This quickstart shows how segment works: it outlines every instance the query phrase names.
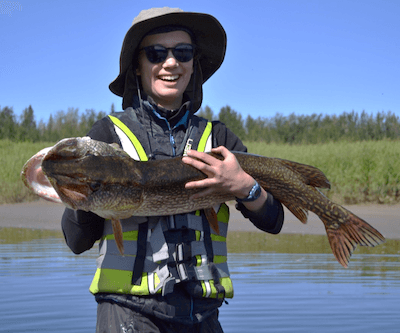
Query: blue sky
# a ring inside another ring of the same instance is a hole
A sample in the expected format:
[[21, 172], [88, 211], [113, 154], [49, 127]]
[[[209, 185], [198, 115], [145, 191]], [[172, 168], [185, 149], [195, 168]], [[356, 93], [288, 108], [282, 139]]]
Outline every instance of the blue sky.
[[50, 115], [70, 107], [77, 108], [82, 112], [86, 109], [109, 112], [112, 103], [120, 110], [122, 99], [109, 92], [108, 85], [118, 74], [120, 50], [125, 33], [140, 10], [152, 7], [179, 7], [185, 10], [209, 13], [219, 19], [227, 32], [228, 46], [225, 61], [219, 71], [205, 84], [203, 106], [209, 105], [216, 114], [224, 105], [229, 105], [244, 117], [272, 117], [277, 114], [340, 114], [351, 111], [373, 113], [382, 111], [400, 114], [400, 0], [322, 0], [198, 1], [68, 0], [0, 1], [0, 107], [11, 106], [18, 117], [29, 104], [33, 107], [37, 123], [41, 119], [47, 121]]

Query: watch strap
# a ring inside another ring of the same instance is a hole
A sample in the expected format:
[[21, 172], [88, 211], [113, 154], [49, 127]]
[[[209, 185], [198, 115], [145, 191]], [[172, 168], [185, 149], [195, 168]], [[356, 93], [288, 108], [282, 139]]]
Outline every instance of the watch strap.
[[236, 201], [241, 202], [251, 202], [256, 200], [260, 197], [261, 193], [261, 188], [258, 182], [256, 181], [254, 185], [250, 191], [249, 190], [249, 194], [246, 198], [240, 199], [241, 198], [236, 198]]

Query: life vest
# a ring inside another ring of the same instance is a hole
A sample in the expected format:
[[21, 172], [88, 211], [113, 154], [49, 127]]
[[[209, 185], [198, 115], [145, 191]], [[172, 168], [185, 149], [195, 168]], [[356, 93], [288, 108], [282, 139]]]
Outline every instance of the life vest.
[[[125, 253], [122, 257], [117, 248], [112, 230], [111, 221], [106, 220], [103, 235], [99, 247], [100, 254], [97, 260], [97, 269], [90, 288], [91, 293], [115, 293], [139, 295], [166, 294], [173, 291], [174, 284], [184, 282], [184, 287], [195, 297], [218, 298], [233, 298], [233, 288], [228, 269], [226, 240], [228, 228], [229, 208], [225, 203], [214, 207], [217, 213], [220, 233], [216, 234], [210, 227], [203, 211], [198, 211], [190, 213], [170, 216], [150, 217], [132, 217], [121, 221]], [[129, 127], [140, 126], [135, 122], [128, 127], [122, 117], [122, 113], [109, 116], [111, 121], [125, 151], [133, 158], [144, 162], [148, 160], [148, 155], [138, 138]], [[210, 152], [212, 145], [212, 123], [196, 116], [198, 122], [187, 139], [184, 151], [195, 148], [199, 151]]]

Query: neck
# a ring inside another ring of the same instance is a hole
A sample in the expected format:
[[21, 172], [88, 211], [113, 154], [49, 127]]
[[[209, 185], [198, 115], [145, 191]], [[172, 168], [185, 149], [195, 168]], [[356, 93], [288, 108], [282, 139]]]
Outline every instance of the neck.
[[180, 108], [182, 104], [182, 97], [178, 99], [176, 99], [170, 103], [164, 103], [166, 102], [160, 103], [156, 101], [154, 102], [156, 103], [158, 107], [168, 110], [176, 110]]

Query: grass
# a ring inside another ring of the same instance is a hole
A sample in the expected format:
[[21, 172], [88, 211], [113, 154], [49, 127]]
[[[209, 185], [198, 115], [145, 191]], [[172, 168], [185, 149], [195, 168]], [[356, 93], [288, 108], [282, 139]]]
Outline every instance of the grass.
[[44, 142], [35, 143], [25, 142], [16, 143], [9, 140], [0, 140], [0, 153], [1, 157], [0, 180], [1, 184], [0, 191], [0, 204], [9, 203], [13, 203], [36, 200], [37, 196], [31, 193], [24, 185], [19, 176], [25, 162], [36, 153], [43, 148], [54, 145], [54, 143]]
[[[337, 202], [343, 204], [368, 203], [400, 203], [400, 141], [381, 140], [383, 141], [345, 142], [309, 145], [297, 145], [271, 144], [252, 142], [246, 142], [249, 152], [270, 157], [277, 157], [315, 166], [322, 170], [331, 182], [331, 190], [324, 193]], [[35, 200], [37, 198], [26, 189], [20, 178], [20, 172], [25, 162], [42, 148], [54, 145], [50, 142], [33, 143], [27, 142], [17, 143], [7, 140], [0, 140], [1, 167], [0, 172], [0, 203], [12, 203]]]
[[368, 203], [398, 203], [400, 199], [400, 141], [381, 140], [381, 141], [345, 142], [310, 145], [293, 145], [271, 144], [246, 142], [249, 152], [270, 157], [277, 157], [315, 166], [325, 173], [331, 184], [331, 190], [323, 192], [329, 197], [339, 203], [345, 204]]

